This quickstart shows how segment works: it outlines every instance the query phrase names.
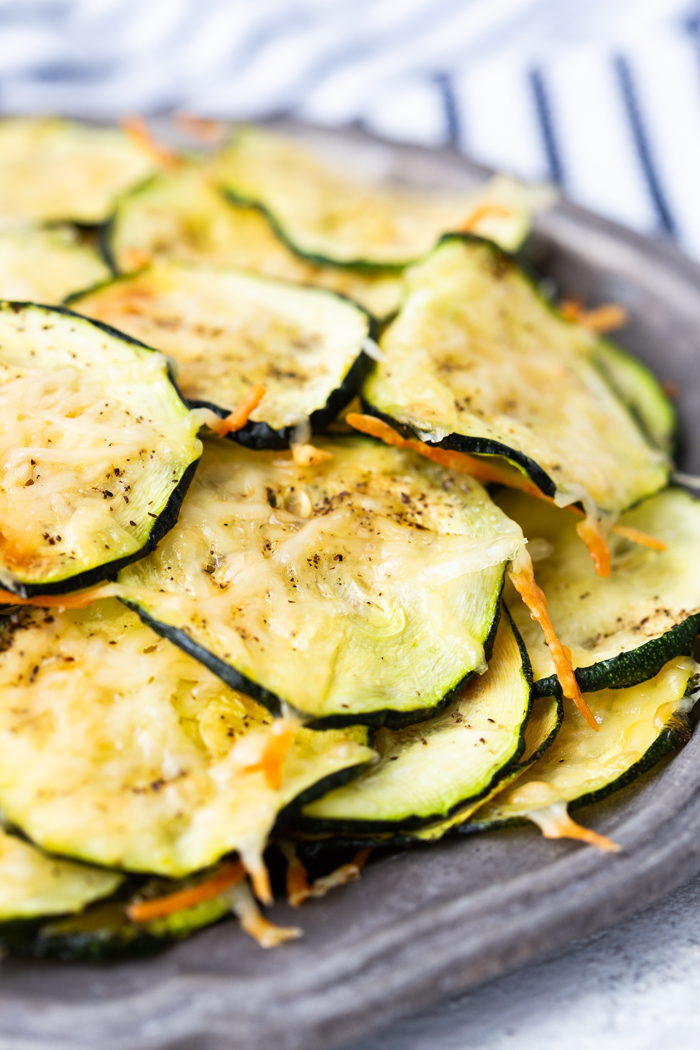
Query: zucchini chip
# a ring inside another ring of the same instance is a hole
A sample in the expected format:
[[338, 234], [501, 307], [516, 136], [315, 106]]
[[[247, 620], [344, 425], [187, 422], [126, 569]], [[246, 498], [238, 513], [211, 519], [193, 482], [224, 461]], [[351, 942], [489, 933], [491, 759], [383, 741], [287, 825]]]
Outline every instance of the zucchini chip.
[[63, 309], [8, 302], [0, 303], [0, 454], [0, 586], [25, 598], [35, 594], [61, 593], [92, 585], [150, 550], [174, 522], [202, 447], [197, 436], [199, 421], [187, 410], [169, 376], [166, 358], [112, 330]]
[[531, 675], [526, 651], [507, 613], [500, 620], [487, 673], [471, 680], [447, 709], [429, 721], [397, 731], [379, 730], [373, 742], [380, 760], [352, 782], [303, 807], [299, 824], [309, 830], [348, 835], [414, 829], [450, 815], [490, 794], [516, 764], [525, 748], [524, 731], [530, 709]]
[[156, 168], [151, 154], [119, 128], [98, 127], [58, 118], [17, 117], [0, 120], [0, 228], [16, 227], [24, 224], [68, 220], [85, 224], [98, 224], [108, 217], [119, 194], [151, 175]]
[[[563, 643], [569, 647], [579, 686], [584, 692], [631, 686], [654, 676], [671, 657], [689, 653], [700, 628], [700, 502], [680, 488], [668, 488], [638, 505], [620, 518], [620, 526], [647, 531], [665, 544], [665, 550], [651, 550], [611, 533], [611, 576], [604, 580], [598, 577], [576, 533], [575, 519], [569, 514], [515, 491], [500, 491], [495, 501], [521, 526], [536, 556], [539, 547], [545, 556], [537, 561], [537, 580], [546, 595], [551, 618]], [[508, 605], [528, 647], [538, 694], [550, 693], [556, 686], [551, 657], [527, 609], [507, 583]]]
[[443, 232], [456, 229], [468, 229], [494, 240], [508, 250], [517, 250], [529, 234], [532, 210], [548, 206], [551, 194], [541, 187], [528, 188], [500, 175], [478, 189], [457, 194], [417, 192], [395, 186], [375, 185], [355, 181], [326, 165], [298, 141], [252, 127], [241, 129], [231, 145], [219, 156], [215, 171], [220, 183], [237, 203], [255, 205], [265, 212], [275, 230], [294, 252], [317, 263], [354, 267], [359, 269], [404, 268], [431, 250]]
[[300, 794], [311, 795], [354, 773], [373, 757], [363, 726], [323, 733], [298, 728], [290, 719], [274, 721], [262, 707], [230, 689], [202, 665], [153, 633], [132, 611], [113, 599], [94, 603], [87, 611], [55, 613], [24, 609], [5, 624], [0, 661], [0, 804], [8, 819], [45, 850], [111, 867], [179, 877], [213, 864], [223, 855], [236, 849], [263, 897], [269, 894], [262, 854], [278, 813]]
[[[112, 894], [123, 881], [124, 876], [119, 873], [99, 869], [53, 857], [15, 835], [0, 829], [0, 923], [49, 915], [63, 914], [80, 911], [89, 903]], [[0, 943], [2, 943], [2, 929], [0, 925]]]
[[[520, 779], [478, 809], [468, 823], [462, 826], [463, 831], [483, 830], [528, 819], [540, 824], [548, 837], [583, 837], [587, 831], [572, 823], [567, 829], [566, 806], [580, 806], [598, 801], [634, 780], [670, 751], [684, 745], [690, 738], [689, 714], [696, 700], [700, 683], [698, 666], [690, 657], [679, 656], [669, 661], [654, 678], [626, 689], [605, 689], [589, 695], [588, 701], [600, 724], [600, 731], [593, 735], [570, 701], [564, 700], [564, 719], [555, 743]], [[555, 830], [558, 823], [563, 830], [558, 834]]]
[[356, 394], [371, 362], [362, 346], [374, 333], [372, 320], [364, 310], [347, 300], [319, 289], [303, 288], [241, 271], [163, 261], [132, 277], [123, 278], [71, 301], [73, 308], [90, 317], [109, 324], [170, 355], [176, 361], [179, 387], [191, 405], [208, 407], [224, 418], [236, 407], [251, 387], [263, 383], [266, 393], [244, 426], [230, 436], [251, 448], [287, 448], [296, 426], [307, 419], [317, 430], [329, 425]]
[[[368, 410], [410, 437], [416, 437], [431, 447], [505, 458], [518, 469], [522, 486], [529, 478], [540, 491], [560, 505], [581, 501], [590, 517], [601, 511], [616, 514], [666, 485], [670, 467], [668, 457], [650, 443], [598, 367], [599, 339], [589, 330], [563, 320], [510, 259], [491, 244], [469, 236], [448, 235], [431, 256], [407, 275], [408, 293], [401, 310], [380, 341], [385, 356], [365, 383], [363, 394]], [[656, 401], [666, 407], [666, 397], [655, 383]], [[645, 396], [649, 396], [650, 375], [643, 371]], [[626, 401], [633, 377], [629, 370]]]
[[62, 303], [69, 295], [108, 279], [110, 271], [94, 247], [81, 242], [73, 227], [63, 226], [0, 231], [0, 299], [37, 302], [52, 305]]
[[484, 672], [506, 566], [519, 548], [522, 534], [472, 478], [439, 467], [418, 456], [358, 436], [317, 442], [329, 456], [309, 467], [298, 466], [290, 454], [254, 453], [227, 442], [210, 440], [176, 528], [150, 556], [119, 575], [120, 592], [155, 629], [198, 658], [230, 684], [275, 710], [287, 704], [307, 719], [327, 725], [356, 721], [397, 726], [424, 719], [434, 712], [472, 672]]
[[402, 289], [401, 277], [393, 274], [362, 274], [349, 269], [316, 265], [295, 255], [276, 234], [260, 209], [238, 205], [226, 199], [204, 167], [191, 166], [158, 175], [121, 197], [103, 236], [103, 248], [115, 271], [124, 274], [161, 259], [239, 268], [295, 283], [325, 288], [353, 299], [377, 318], [386, 318], [398, 310]]

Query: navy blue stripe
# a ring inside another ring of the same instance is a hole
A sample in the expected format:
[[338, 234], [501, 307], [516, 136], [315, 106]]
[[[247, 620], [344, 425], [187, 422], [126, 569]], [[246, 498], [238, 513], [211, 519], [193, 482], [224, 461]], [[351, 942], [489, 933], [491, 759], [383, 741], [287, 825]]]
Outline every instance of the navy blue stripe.
[[462, 123], [454, 88], [453, 79], [450, 74], [443, 72], [434, 74], [434, 81], [441, 94], [445, 121], [447, 140], [448, 144], [458, 148], [462, 140]]
[[564, 181], [564, 174], [560, 151], [555, 134], [548, 92], [541, 69], [534, 69], [530, 71], [529, 77], [534, 99], [537, 117], [548, 169], [549, 179], [561, 186]]
[[637, 155], [660, 227], [668, 234], [676, 236], [677, 228], [658, 174], [629, 64], [624, 56], [618, 56], [613, 60], [627, 116], [635, 145]]

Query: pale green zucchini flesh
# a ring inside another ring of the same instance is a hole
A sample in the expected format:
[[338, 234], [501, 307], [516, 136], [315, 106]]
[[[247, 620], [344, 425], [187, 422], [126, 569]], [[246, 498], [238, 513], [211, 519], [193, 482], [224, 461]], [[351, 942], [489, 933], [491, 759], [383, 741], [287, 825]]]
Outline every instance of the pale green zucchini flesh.
[[243, 269], [295, 283], [325, 288], [351, 298], [380, 320], [396, 312], [401, 298], [402, 284], [400, 276], [391, 274], [365, 274], [338, 267], [316, 265], [295, 255], [275, 233], [266, 217], [256, 207], [237, 205], [226, 198], [214, 183], [206, 167], [193, 165], [158, 175], [122, 196], [103, 235], [103, 248], [116, 271], [125, 275], [157, 260], [167, 259]]
[[0, 470], [0, 586], [23, 596], [39, 593], [61, 593], [96, 583], [152, 548], [173, 522], [202, 448], [197, 435], [199, 423], [188, 410], [169, 376], [167, 358], [115, 332], [63, 309], [16, 303], [0, 303]]
[[598, 338], [593, 358], [598, 367], [626, 405], [648, 438], [656, 447], [669, 454], [673, 453], [677, 434], [678, 422], [675, 408], [660, 386], [658, 379], [642, 361], [619, 346], [604, 338]]
[[458, 193], [421, 193], [394, 186], [374, 185], [355, 181], [326, 164], [297, 141], [259, 129], [241, 129], [218, 160], [215, 176], [236, 202], [256, 205], [263, 210], [277, 232], [295, 252], [316, 262], [369, 269], [404, 267], [430, 251], [443, 233], [466, 226], [512, 250], [517, 250], [529, 233], [532, 209], [549, 198], [539, 188], [529, 189], [501, 176], [474, 191]]
[[587, 695], [586, 699], [600, 726], [598, 733], [593, 733], [569, 700], [564, 700], [565, 716], [555, 744], [514, 783], [477, 810], [462, 831], [480, 830], [528, 818], [529, 814], [560, 805], [583, 805], [597, 801], [632, 781], [671, 750], [683, 745], [691, 738], [688, 716], [696, 700], [699, 682], [697, 665], [690, 657], [679, 656], [668, 662], [654, 678], [626, 689], [606, 689]]
[[87, 224], [100, 223], [108, 217], [119, 194], [152, 174], [156, 167], [152, 156], [119, 128], [97, 127], [58, 118], [17, 117], [0, 120], [0, 228], [16, 227], [26, 223], [67, 220]]
[[326, 724], [360, 721], [398, 725], [428, 717], [470, 673], [484, 671], [505, 569], [521, 542], [521, 531], [494, 505], [482, 487], [470, 477], [440, 468], [419, 456], [359, 436], [315, 442], [333, 457], [313, 467], [299, 467], [289, 454], [254, 453], [227, 442], [206, 442], [203, 461], [183, 506], [178, 526], [151, 555], [119, 576], [123, 594], [156, 629], [203, 661], [232, 685], [274, 709], [287, 704], [308, 719]]
[[[654, 676], [671, 657], [689, 653], [700, 628], [700, 502], [680, 488], [667, 488], [621, 516], [620, 524], [640, 530], [667, 544], [664, 551], [649, 549], [610, 533], [611, 576], [600, 579], [576, 532], [577, 519], [569, 512], [512, 490], [499, 492], [495, 501], [521, 526], [536, 555], [538, 546], [547, 554], [535, 564], [537, 580], [547, 596], [549, 613], [561, 639], [570, 649], [580, 688], [585, 691], [630, 686]], [[510, 610], [526, 642], [531, 657], [537, 692], [548, 693], [557, 686], [553, 666], [540, 630], [508, 583], [506, 589]]]
[[380, 340], [384, 356], [365, 383], [362, 394], [368, 409], [405, 433], [435, 446], [470, 453], [504, 456], [558, 503], [578, 501], [615, 514], [666, 485], [671, 464], [665, 453], [653, 447], [597, 366], [598, 338], [589, 331], [563, 320], [541, 296], [512, 260], [490, 244], [470, 236], [449, 235], [429, 257], [406, 275], [408, 290], [401, 311]]
[[531, 677], [527, 654], [506, 612], [500, 620], [487, 673], [471, 679], [450, 706], [433, 719], [398, 731], [379, 730], [373, 742], [380, 759], [354, 781], [335, 790], [303, 808], [300, 819], [301, 826], [313, 830], [346, 834], [416, 828], [445, 817], [487, 795], [517, 762], [525, 747], [524, 731], [530, 708]]
[[191, 405], [209, 407], [223, 417], [233, 410], [253, 384], [264, 383], [267, 392], [244, 426], [229, 436], [252, 448], [287, 447], [296, 426], [308, 419], [314, 429], [324, 429], [356, 394], [371, 362], [362, 347], [375, 332], [370, 316], [356, 304], [324, 290], [300, 287], [243, 271], [163, 261], [131, 277], [123, 278], [70, 301], [72, 308], [88, 316], [111, 325], [169, 355], [176, 362], [178, 386]]
[[69, 295], [109, 279], [109, 269], [95, 248], [86, 243], [82, 243], [73, 227], [64, 225], [44, 228], [32, 227], [26, 229], [0, 231], [0, 299], [33, 302], [54, 305], [61, 304]]
[[133, 612], [114, 599], [98, 601], [87, 611], [52, 614], [33, 610], [14, 615], [5, 625], [0, 656], [0, 806], [8, 819], [45, 850], [110, 867], [179, 877], [211, 865], [223, 855], [236, 850], [250, 872], [260, 871], [262, 854], [278, 814], [298, 796], [323, 790], [359, 770], [373, 755], [363, 726], [326, 732], [297, 729], [282, 764], [279, 787], [270, 782], [261, 763], [278, 730], [267, 712], [248, 698], [231, 690], [205, 667], [152, 632]]
[[15, 835], [0, 829], [0, 922], [76, 912], [95, 900], [110, 896], [124, 880], [122, 874], [92, 867], [51, 856]]

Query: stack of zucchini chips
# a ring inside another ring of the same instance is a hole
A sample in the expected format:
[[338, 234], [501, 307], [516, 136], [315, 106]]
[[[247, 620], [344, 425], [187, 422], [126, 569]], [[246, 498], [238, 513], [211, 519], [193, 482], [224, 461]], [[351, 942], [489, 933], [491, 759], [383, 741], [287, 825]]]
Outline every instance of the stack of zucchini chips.
[[549, 837], [575, 837], [612, 851], [618, 845], [574, 822], [567, 810], [615, 791], [687, 739], [699, 671], [690, 654], [700, 620], [700, 503], [669, 483], [674, 425], [673, 408], [645, 366], [596, 332], [596, 312], [569, 319], [545, 299], [514, 258], [544, 195], [499, 176], [470, 193], [428, 193], [355, 182], [294, 141], [255, 128], [228, 130], [189, 118], [188, 131], [219, 142], [176, 154], [155, 143], [138, 120], [117, 129], [35, 118], [0, 122], [0, 588], [0, 941], [7, 951], [63, 958], [96, 958], [157, 947], [232, 914], [265, 947], [302, 932], [270, 923], [260, 909], [285, 889], [293, 905], [357, 877], [370, 849], [532, 821]]

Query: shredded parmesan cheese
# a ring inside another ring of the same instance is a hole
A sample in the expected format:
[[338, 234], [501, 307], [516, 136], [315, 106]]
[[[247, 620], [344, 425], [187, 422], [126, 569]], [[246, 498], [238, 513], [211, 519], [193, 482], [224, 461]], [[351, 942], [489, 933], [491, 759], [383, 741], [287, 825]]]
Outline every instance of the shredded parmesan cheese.
[[236, 914], [243, 930], [256, 940], [262, 948], [273, 948], [289, 940], [296, 939], [303, 935], [303, 931], [295, 927], [280, 927], [268, 921], [261, 913], [247, 883], [241, 881], [229, 891], [229, 899], [232, 911]]
[[529, 810], [526, 814], [527, 818], [539, 827], [544, 837], [549, 839], [568, 838], [584, 842], [606, 852], [621, 852], [621, 847], [606, 836], [578, 824], [569, 816], [566, 802], [557, 802], [545, 808]]

